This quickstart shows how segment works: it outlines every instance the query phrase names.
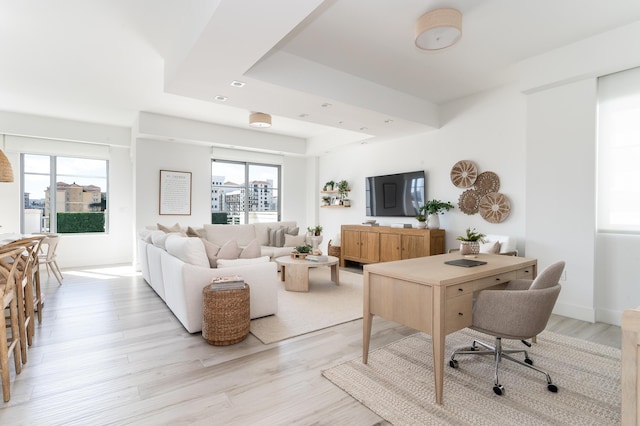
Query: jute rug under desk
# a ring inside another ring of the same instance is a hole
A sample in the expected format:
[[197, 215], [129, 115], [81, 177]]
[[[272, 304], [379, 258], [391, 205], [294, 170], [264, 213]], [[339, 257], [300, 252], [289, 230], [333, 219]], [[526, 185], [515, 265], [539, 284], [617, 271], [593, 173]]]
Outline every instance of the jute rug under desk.
[[[611, 425], [620, 424], [620, 350], [549, 332], [543, 332], [529, 351], [535, 365], [548, 372], [559, 389], [557, 394], [548, 392], [544, 375], [508, 361], [502, 361], [500, 379], [505, 388], [505, 395], [499, 396], [493, 393], [493, 362], [490, 356], [458, 356], [459, 368], [455, 369], [445, 366], [444, 387], [444, 406], [434, 404], [433, 364], [431, 338], [428, 334], [418, 333], [370, 352], [368, 365], [363, 365], [361, 357], [324, 371], [324, 376], [380, 416], [395, 425]], [[454, 347], [469, 346], [474, 338], [491, 343], [491, 338], [468, 328], [447, 336], [446, 362]], [[519, 341], [504, 341], [504, 347], [523, 347]]]

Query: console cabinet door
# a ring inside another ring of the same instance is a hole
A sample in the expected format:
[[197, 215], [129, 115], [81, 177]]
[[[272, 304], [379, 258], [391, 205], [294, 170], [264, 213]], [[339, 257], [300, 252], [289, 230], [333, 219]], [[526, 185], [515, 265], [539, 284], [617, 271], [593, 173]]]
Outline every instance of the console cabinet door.
[[376, 232], [369, 232], [363, 231], [360, 236], [361, 246], [361, 250], [360, 255], [364, 262], [372, 263], [379, 262], [380, 256], [379, 254], [380, 250], [379, 234]]
[[400, 235], [396, 234], [388, 234], [380, 234], [380, 261], [382, 262], [400, 260], [402, 259], [401, 254], [401, 248], [402, 240]]
[[416, 235], [402, 235], [402, 259], [408, 259], [430, 255], [428, 254], [425, 248], [425, 237]]
[[351, 258], [360, 258], [360, 245], [360, 236], [361, 232], [352, 230], [344, 230], [342, 234], [342, 248], [343, 252], [342, 255]]

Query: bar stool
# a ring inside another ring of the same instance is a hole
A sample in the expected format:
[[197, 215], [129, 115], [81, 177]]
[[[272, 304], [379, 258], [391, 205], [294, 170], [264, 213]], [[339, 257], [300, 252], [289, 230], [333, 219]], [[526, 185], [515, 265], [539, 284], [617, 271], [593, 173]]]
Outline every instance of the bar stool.
[[[0, 317], [0, 373], [2, 385], [4, 402], [10, 401], [10, 383], [9, 358], [13, 352], [14, 364], [16, 374], [21, 373], [21, 356], [20, 327], [18, 319], [18, 313], [16, 283], [16, 273], [18, 264], [17, 260], [25, 250], [25, 247], [15, 247], [10, 248], [0, 247], [0, 298], [3, 303], [3, 313]], [[8, 328], [4, 312], [9, 307], [9, 326]], [[11, 336], [9, 339], [8, 332], [10, 327], [11, 332]]]
[[27, 363], [27, 347], [32, 345], [35, 326], [33, 322], [34, 318], [34, 258], [37, 266], [37, 250], [44, 236], [37, 236], [19, 239], [2, 247], [9, 249], [16, 247], [24, 247], [23, 252], [15, 258], [16, 266], [16, 292], [18, 308], [18, 315], [20, 330], [21, 358], [23, 364]]

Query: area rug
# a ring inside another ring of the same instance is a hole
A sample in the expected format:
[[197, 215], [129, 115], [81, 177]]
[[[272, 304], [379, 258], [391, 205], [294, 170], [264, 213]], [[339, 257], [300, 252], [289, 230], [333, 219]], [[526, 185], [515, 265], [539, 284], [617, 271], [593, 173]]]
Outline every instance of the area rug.
[[330, 279], [330, 269], [322, 267], [310, 269], [310, 292], [292, 292], [284, 290], [284, 283], [279, 281], [278, 304], [278, 311], [276, 315], [258, 319], [251, 321], [250, 332], [265, 344], [276, 342], [346, 322], [362, 318], [363, 310], [362, 275], [340, 270], [339, 275], [340, 286], [336, 286]]
[[[431, 338], [428, 334], [418, 333], [371, 352], [368, 365], [363, 365], [361, 357], [323, 371], [324, 376], [381, 417], [395, 425], [619, 425], [621, 420], [620, 350], [549, 332], [543, 332], [529, 351], [536, 366], [547, 371], [559, 389], [555, 394], [548, 391], [544, 375], [508, 361], [501, 362], [501, 382], [506, 389], [502, 397], [493, 393], [493, 364], [489, 356], [458, 356], [459, 368], [455, 369], [445, 365], [444, 388], [444, 406], [434, 404], [434, 391]], [[446, 362], [454, 347], [469, 346], [474, 337], [487, 342], [486, 336], [468, 329], [447, 336]], [[505, 341], [503, 347], [522, 347], [521, 342]]]

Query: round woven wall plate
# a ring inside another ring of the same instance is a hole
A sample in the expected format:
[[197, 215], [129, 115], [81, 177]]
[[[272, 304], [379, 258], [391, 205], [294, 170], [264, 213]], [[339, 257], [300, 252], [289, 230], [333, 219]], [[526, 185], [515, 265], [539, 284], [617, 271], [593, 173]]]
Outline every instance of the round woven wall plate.
[[452, 168], [450, 173], [450, 177], [452, 182], [456, 187], [461, 188], [467, 188], [474, 184], [478, 175], [476, 164], [471, 161], [467, 160], [461, 160], [456, 163]]
[[500, 188], [500, 182], [499, 178], [497, 174], [493, 172], [488, 171], [480, 174], [476, 179], [474, 185], [474, 189], [483, 195], [492, 192], [498, 192]]
[[491, 192], [484, 195], [480, 200], [479, 213], [485, 220], [491, 223], [499, 223], [504, 221], [508, 216], [510, 212], [510, 202], [506, 196], [500, 193], [495, 192]]
[[471, 215], [477, 213], [479, 208], [480, 202], [482, 196], [476, 190], [470, 189], [465, 191], [461, 194], [459, 198], [458, 205], [461, 211], [466, 214]]

